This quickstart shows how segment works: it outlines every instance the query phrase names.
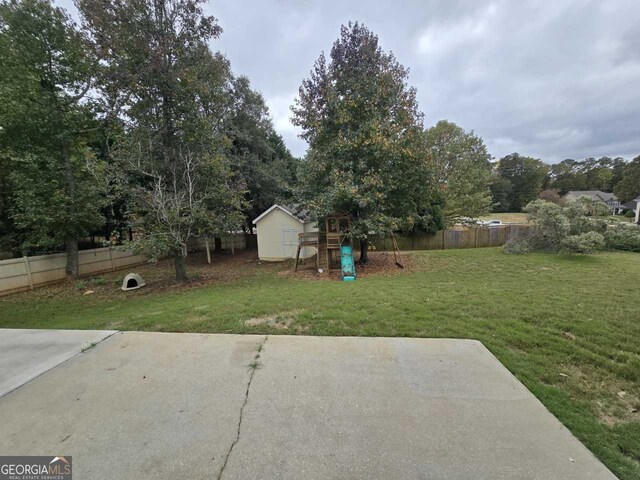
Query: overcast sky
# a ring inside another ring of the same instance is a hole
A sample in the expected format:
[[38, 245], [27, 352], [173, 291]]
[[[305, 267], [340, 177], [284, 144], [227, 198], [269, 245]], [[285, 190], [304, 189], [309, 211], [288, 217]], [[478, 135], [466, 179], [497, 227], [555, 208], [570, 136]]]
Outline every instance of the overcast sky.
[[[534, 1], [434, 0], [377, 1], [369, 0], [214, 0], [205, 9], [218, 18], [225, 33], [210, 46], [225, 53], [236, 73], [248, 76], [255, 88], [263, 93], [271, 110], [275, 126], [295, 155], [302, 156], [308, 145], [297, 137], [298, 131], [290, 122], [290, 108], [301, 82], [308, 74], [321, 51], [329, 52], [341, 24], [357, 19], [378, 35], [383, 48], [394, 52], [400, 62], [410, 69], [410, 84], [417, 88], [419, 102], [427, 127], [445, 118], [483, 137], [492, 155], [498, 158], [514, 151], [539, 158], [551, 163], [567, 158], [583, 159], [589, 156], [623, 156], [629, 159], [640, 154], [640, 0], [579, 1], [575, 0]], [[59, 1], [67, 7], [70, 1]]]

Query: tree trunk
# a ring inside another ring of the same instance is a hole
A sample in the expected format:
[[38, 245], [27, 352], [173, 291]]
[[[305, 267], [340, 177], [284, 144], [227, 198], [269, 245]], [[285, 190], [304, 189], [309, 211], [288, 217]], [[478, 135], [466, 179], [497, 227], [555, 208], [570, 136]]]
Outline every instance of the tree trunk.
[[369, 244], [368, 239], [360, 239], [360, 263], [367, 263], [368, 261], [368, 246]]
[[176, 281], [183, 282], [188, 280], [186, 269], [186, 261], [185, 257], [182, 252], [176, 252], [174, 257], [175, 265]]
[[66, 242], [66, 251], [67, 257], [65, 270], [67, 277], [75, 278], [79, 278], [79, 271], [78, 248], [78, 239], [74, 237], [67, 237]]
[[[61, 150], [64, 162], [64, 176], [68, 191], [71, 207], [74, 208], [75, 206], [76, 184], [67, 143], [65, 138], [61, 138]], [[78, 241], [77, 237], [67, 236], [65, 240], [66, 246], [67, 260], [65, 270], [67, 277], [79, 278], [78, 253]]]

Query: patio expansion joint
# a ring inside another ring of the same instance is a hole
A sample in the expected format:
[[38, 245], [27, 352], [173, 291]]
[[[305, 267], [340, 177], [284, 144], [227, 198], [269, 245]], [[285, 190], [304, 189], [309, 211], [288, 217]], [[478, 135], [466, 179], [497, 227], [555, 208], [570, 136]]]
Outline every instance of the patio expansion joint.
[[256, 371], [261, 367], [260, 356], [265, 344], [268, 340], [268, 336], [265, 337], [258, 345], [256, 349], [257, 351], [252, 361], [249, 365], [250, 373], [246, 388], [244, 400], [240, 408], [236, 435], [225, 455], [223, 464], [217, 476], [217, 480], [221, 480], [228, 462], [230, 456], [235, 446], [240, 439], [242, 423], [243, 419], [244, 409], [248, 402], [251, 385]]

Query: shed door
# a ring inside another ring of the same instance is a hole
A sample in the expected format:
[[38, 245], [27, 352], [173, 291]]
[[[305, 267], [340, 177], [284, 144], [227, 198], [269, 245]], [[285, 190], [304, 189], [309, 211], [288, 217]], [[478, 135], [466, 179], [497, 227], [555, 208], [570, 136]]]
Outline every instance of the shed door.
[[296, 253], [298, 244], [298, 234], [303, 231], [300, 229], [282, 228], [282, 238], [283, 258], [295, 258]]

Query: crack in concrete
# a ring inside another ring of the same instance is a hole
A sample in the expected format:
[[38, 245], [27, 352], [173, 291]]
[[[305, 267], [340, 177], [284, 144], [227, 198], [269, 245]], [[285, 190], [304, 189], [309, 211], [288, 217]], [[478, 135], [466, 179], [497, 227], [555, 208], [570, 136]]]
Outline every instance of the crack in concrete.
[[257, 352], [249, 366], [251, 368], [251, 372], [247, 384], [244, 400], [240, 410], [236, 436], [225, 455], [224, 461], [216, 480], [221, 480], [231, 454], [235, 446], [238, 442], [240, 438], [244, 409], [248, 402], [251, 384], [256, 371], [260, 368], [260, 358], [262, 350], [269, 336], [265, 336], [264, 340], [257, 345]]

